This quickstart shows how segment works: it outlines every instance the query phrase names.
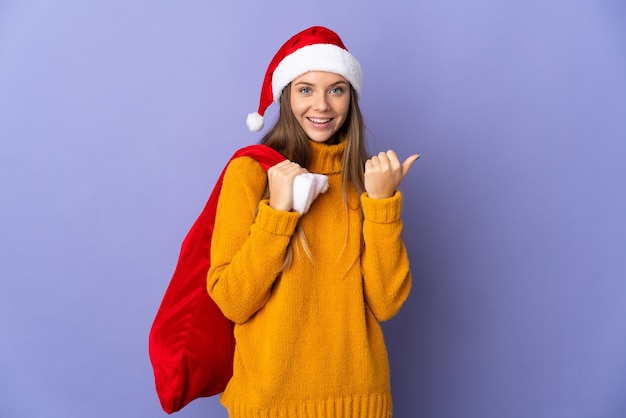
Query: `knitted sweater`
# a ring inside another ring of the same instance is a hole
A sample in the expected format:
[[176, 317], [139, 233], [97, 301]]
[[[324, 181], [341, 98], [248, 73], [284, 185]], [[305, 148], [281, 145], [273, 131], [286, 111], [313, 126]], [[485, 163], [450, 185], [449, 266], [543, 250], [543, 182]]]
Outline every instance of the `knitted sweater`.
[[[406, 251], [401, 238], [401, 196], [399, 192], [389, 199], [371, 199], [350, 189], [347, 211], [342, 200], [341, 160], [345, 144], [329, 145], [311, 142], [313, 157], [308, 171], [328, 175], [330, 189], [315, 200], [307, 214], [273, 210], [263, 196], [268, 177], [259, 164], [249, 157], [237, 158], [231, 162], [225, 174], [217, 212], [211, 251], [212, 263], [207, 282], [209, 293], [228, 318], [235, 322], [236, 345], [233, 376], [221, 398], [231, 417], [344, 417], [391, 417], [391, 401], [388, 359], [379, 322], [394, 317], [409, 294], [411, 279]], [[313, 258], [308, 257], [295, 231], [299, 223]], [[294, 246], [291, 266], [281, 272], [289, 242]]]

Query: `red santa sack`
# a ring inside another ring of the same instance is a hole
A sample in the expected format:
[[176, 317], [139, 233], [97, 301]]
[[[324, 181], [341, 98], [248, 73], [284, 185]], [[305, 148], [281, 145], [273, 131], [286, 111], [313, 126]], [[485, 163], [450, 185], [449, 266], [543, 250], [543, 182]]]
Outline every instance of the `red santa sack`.
[[[233, 323], [224, 316], [206, 290], [206, 279], [210, 264], [210, 247], [219, 196], [226, 167], [224, 168], [205, 207], [184, 239], [177, 265], [152, 325], [149, 336], [149, 353], [154, 373], [156, 389], [162, 407], [166, 413], [176, 412], [195, 399], [215, 395], [223, 391], [231, 377], [235, 342], [233, 332]], [[264, 145], [253, 145], [238, 150], [230, 159], [246, 156], [256, 159], [266, 170], [285, 159], [280, 153]]]

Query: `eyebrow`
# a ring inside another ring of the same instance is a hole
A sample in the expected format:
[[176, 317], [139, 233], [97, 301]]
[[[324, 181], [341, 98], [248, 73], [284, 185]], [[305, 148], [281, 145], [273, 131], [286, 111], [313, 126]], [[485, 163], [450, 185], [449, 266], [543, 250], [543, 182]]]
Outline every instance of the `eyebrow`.
[[[314, 86], [316, 84], [304, 81], [300, 81], [294, 84], [297, 86], [300, 85], [310, 86]], [[330, 84], [329, 87], [336, 86], [341, 84], [346, 85], [349, 83], [343, 80], [337, 80], [339, 81]]]

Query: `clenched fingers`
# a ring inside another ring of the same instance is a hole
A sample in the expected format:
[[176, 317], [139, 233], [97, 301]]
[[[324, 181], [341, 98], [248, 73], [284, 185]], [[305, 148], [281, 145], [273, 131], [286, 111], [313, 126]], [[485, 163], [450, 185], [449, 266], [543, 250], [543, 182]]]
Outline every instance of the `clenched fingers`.
[[290, 211], [292, 209], [293, 195], [293, 181], [296, 176], [308, 172], [297, 163], [286, 160], [275, 165], [268, 170], [268, 181], [270, 198], [269, 199], [269, 205], [276, 210]]
[[386, 152], [381, 152], [368, 160], [365, 165], [365, 187], [369, 197], [378, 198], [387, 198], [393, 196], [397, 188], [415, 161], [419, 158], [418, 154], [411, 155], [401, 164], [397, 155], [392, 149]]

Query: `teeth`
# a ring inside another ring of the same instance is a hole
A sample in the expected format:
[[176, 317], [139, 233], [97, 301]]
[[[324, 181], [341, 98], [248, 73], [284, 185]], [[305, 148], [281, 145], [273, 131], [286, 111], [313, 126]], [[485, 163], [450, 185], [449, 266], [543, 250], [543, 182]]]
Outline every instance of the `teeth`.
[[321, 124], [326, 123], [331, 121], [331, 118], [327, 118], [323, 119], [319, 118], [309, 118], [309, 120], [315, 123], [317, 123]]

